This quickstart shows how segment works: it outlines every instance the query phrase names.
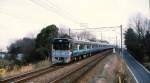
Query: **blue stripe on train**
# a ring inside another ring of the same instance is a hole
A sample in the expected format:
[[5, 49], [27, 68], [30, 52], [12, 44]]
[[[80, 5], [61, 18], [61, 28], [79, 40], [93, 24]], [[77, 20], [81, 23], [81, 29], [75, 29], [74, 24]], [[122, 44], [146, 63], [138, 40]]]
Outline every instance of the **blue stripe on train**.
[[73, 58], [74, 56], [78, 56], [90, 53], [97, 52], [103, 50], [103, 48], [93, 48], [89, 49], [85, 49], [77, 50], [73, 50], [72, 54]]

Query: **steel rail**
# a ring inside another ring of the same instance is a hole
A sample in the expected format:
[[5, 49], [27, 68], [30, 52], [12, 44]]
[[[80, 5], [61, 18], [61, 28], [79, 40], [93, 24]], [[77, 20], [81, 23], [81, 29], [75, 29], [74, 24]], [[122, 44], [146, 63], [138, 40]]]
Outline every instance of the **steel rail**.
[[[57, 78], [50, 80], [49, 83], [63, 83], [62, 80], [64, 80], [68, 77], [77, 72], [86, 67], [88, 67], [88, 68], [89, 69], [83, 73], [83, 74], [87, 72], [88, 72], [88, 70], [89, 70], [94, 66], [101, 60], [105, 57], [103, 54], [108, 53], [111, 51], [105, 51], [107, 52], [103, 52], [102, 55], [104, 56], [94, 57], [94, 59], [83, 65], [74, 69], [74, 70], [69, 71], [66, 73], [62, 75]], [[89, 68], [88, 66], [91, 65], [91, 63], [95, 63], [91, 66]], [[81, 75], [78, 77], [77, 77], [78, 79]], [[76, 80], [75, 78], [74, 80]], [[73, 81], [72, 80], [72, 82], [73, 82]]]
[[26, 81], [33, 78], [37, 77], [44, 74], [48, 72], [56, 71], [58, 69], [63, 67], [61, 66], [50, 66], [48, 67], [47, 67], [37, 70], [29, 72], [24, 73], [9, 77], [1, 79], [0, 82], [1, 83], [6, 83], [10, 82], [11, 83], [11, 82], [16, 83], [20, 83], [24, 81]]

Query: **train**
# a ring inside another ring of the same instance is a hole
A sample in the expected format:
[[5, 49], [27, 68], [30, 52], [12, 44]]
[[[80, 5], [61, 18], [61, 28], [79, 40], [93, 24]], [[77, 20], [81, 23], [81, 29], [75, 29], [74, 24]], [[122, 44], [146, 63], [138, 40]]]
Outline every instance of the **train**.
[[73, 61], [75, 61], [79, 59], [82, 59], [88, 56], [90, 56], [95, 53], [102, 51], [103, 50], [110, 49], [114, 48], [112, 47], [114, 46], [108, 43], [96, 42], [81, 40], [76, 40], [68, 38], [54, 38], [52, 45], [51, 60], [53, 65], [54, 64], [60, 64], [58, 63], [62, 64], [69, 63]]

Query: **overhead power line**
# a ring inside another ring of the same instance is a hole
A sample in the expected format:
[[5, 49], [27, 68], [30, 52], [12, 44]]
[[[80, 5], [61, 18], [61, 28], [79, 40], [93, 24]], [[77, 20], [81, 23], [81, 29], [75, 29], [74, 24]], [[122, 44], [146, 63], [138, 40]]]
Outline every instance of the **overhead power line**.
[[72, 15], [67, 12], [66, 14], [66, 9], [64, 10], [50, 1], [51, 0], [43, 0], [45, 1], [41, 0], [43, 1], [39, 0], [30, 0], [31, 2], [41, 7], [42, 8], [46, 9], [47, 11], [52, 12], [66, 19], [71, 21], [76, 24], [77, 24], [81, 23], [76, 20], [72, 18], [74, 16], [70, 16]]

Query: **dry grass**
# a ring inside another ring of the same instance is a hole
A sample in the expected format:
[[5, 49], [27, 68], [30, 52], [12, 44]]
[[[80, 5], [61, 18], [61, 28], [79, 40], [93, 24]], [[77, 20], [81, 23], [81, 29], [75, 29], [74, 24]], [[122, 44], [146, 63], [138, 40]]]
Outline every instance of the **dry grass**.
[[13, 70], [9, 71], [6, 70], [6, 72], [4, 72], [1, 74], [0, 74], [2, 78], [5, 77], [16, 75], [22, 73], [31, 71], [40, 69], [41, 68], [46, 67], [51, 65], [48, 59], [41, 61], [35, 64], [31, 64], [24, 66], [23, 66], [20, 68], [19, 68], [16, 66], [14, 66]]

